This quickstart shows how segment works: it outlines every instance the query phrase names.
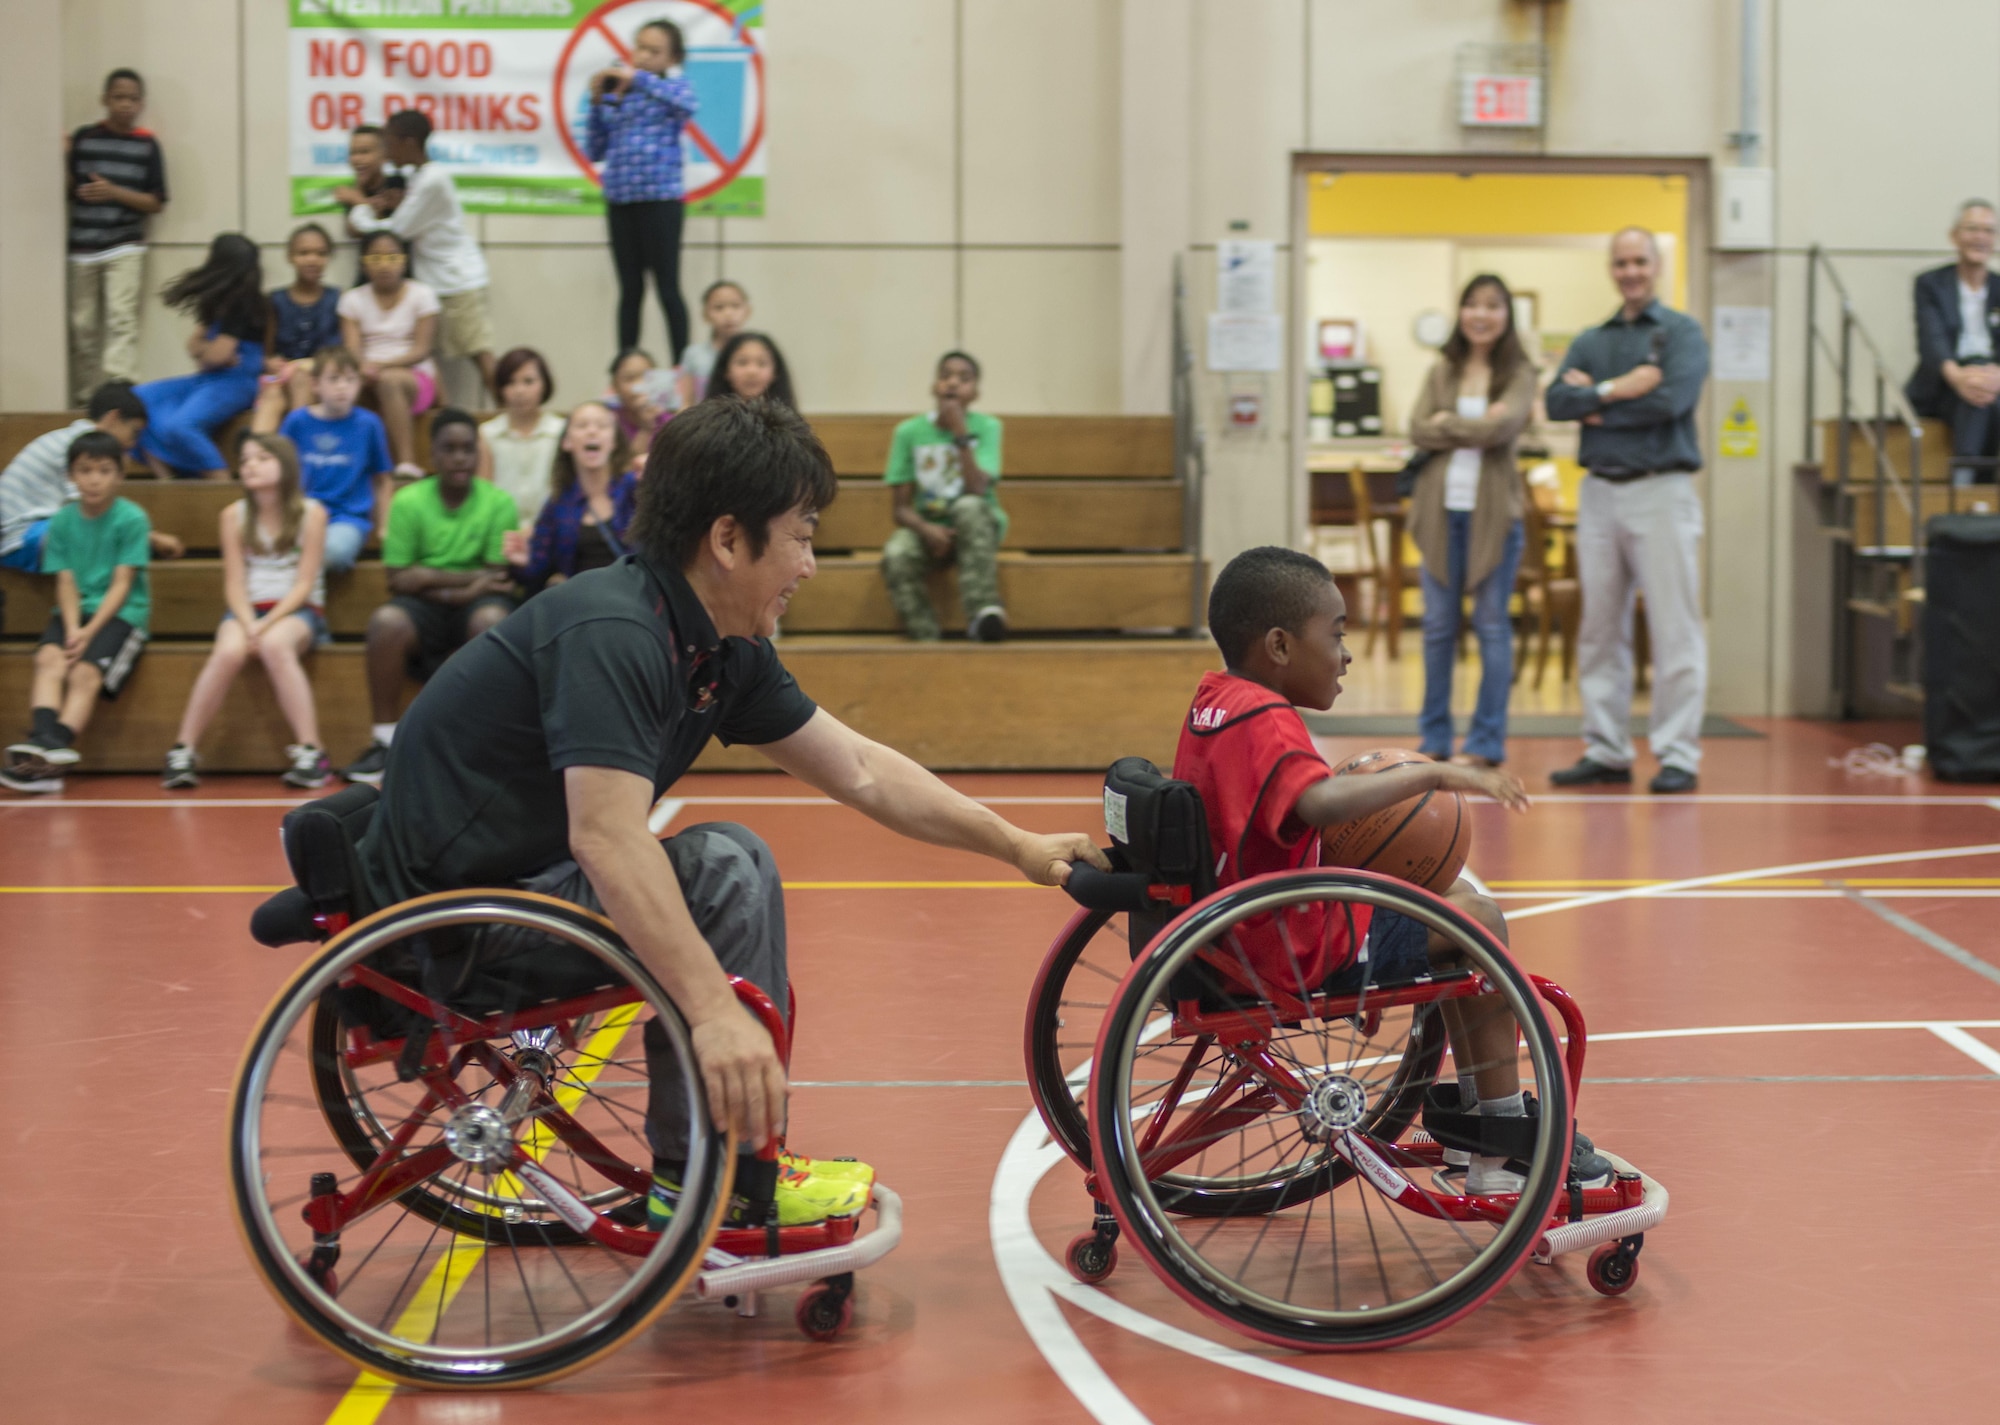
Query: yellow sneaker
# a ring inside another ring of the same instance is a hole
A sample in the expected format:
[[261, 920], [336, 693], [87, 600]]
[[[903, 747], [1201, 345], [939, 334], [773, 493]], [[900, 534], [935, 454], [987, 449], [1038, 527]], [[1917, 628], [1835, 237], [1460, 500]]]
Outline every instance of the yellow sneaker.
[[871, 1165], [851, 1159], [815, 1159], [785, 1149], [780, 1151], [779, 1160], [781, 1171], [790, 1169], [825, 1178], [858, 1182], [867, 1185], [872, 1185], [877, 1175]]
[[781, 1157], [775, 1195], [780, 1227], [814, 1225], [831, 1217], [852, 1215], [861, 1212], [871, 1199], [872, 1169], [868, 1182], [830, 1176], [817, 1170], [824, 1165], [786, 1154]]

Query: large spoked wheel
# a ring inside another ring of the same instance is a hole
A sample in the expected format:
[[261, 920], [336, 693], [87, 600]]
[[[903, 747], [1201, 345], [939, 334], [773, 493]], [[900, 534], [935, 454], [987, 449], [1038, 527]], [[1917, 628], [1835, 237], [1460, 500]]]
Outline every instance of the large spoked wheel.
[[[1031, 992], [1025, 1040], [1030, 1089], [1052, 1138], [1086, 1171], [1092, 1160], [1085, 1104], [1095, 1046], [1121, 982], [1131, 968], [1127, 916], [1083, 909], [1072, 918], [1045, 959]], [[1186, 1166], [1157, 1174], [1153, 1185], [1166, 1210], [1193, 1217], [1270, 1213], [1329, 1190], [1354, 1170], [1336, 1154], [1323, 1152], [1249, 1171], [1218, 1163], [1221, 1172], [1203, 1173]], [[1433, 1082], [1446, 1044], [1435, 1006], [1425, 1006], [1414, 1015], [1405, 1054], [1388, 1077], [1388, 1091], [1377, 1096], [1367, 1109], [1365, 1131], [1392, 1141], [1402, 1138], [1421, 1107], [1424, 1088]], [[1190, 1082], [1212, 1086], [1226, 1069], [1225, 1056], [1210, 1045]], [[1162, 996], [1153, 1006], [1153, 1021], [1164, 1029], [1172, 975], [1161, 978]], [[1278, 1030], [1272, 1035], [1279, 1052], [1300, 1030]]]
[[[247, 1047], [230, 1115], [233, 1200], [251, 1257], [285, 1308], [330, 1347], [366, 1369], [408, 1384], [462, 1388], [526, 1386], [577, 1369], [616, 1347], [664, 1310], [700, 1265], [727, 1202], [733, 1147], [713, 1130], [687, 1028], [673, 1004], [602, 919], [560, 901], [522, 892], [470, 891], [427, 897], [379, 912], [331, 941], [281, 990]], [[690, 1124], [685, 1189], [665, 1231], [645, 1231], [643, 1200], [650, 1182], [648, 1050], [667, 1090], [652, 1102]]]
[[[1182, 917], [1134, 963], [1103, 1021], [1086, 1100], [1095, 1165], [1123, 1236], [1176, 1293], [1214, 1318], [1266, 1342], [1321, 1351], [1398, 1345], [1444, 1327], [1497, 1292], [1533, 1251], [1566, 1174], [1571, 1111], [1560, 1046], [1530, 983], [1481, 927], [1444, 901], [1382, 875], [1322, 869], [1256, 878], [1210, 899]], [[1331, 916], [1364, 906], [1400, 913], [1441, 934], [1459, 955], [1459, 967], [1409, 984], [1374, 986], [1341, 999], [1317, 996], [1302, 1015], [1300, 1000], [1280, 989], [1244, 993], [1223, 1004], [1182, 998], [1189, 973], [1204, 964], [1246, 964], [1269, 939], [1323, 932]], [[1528, 1144], [1519, 1191], [1472, 1198], [1429, 1139], [1404, 1141], [1426, 1090], [1445, 1075], [1490, 1070], [1509, 1060], [1541, 1110], [1521, 1128]], [[1489, 1059], [1444, 1060], [1447, 1023], [1472, 1024]], [[1179, 1185], [1191, 1179], [1217, 1197], [1214, 1210], [1190, 1215]]]

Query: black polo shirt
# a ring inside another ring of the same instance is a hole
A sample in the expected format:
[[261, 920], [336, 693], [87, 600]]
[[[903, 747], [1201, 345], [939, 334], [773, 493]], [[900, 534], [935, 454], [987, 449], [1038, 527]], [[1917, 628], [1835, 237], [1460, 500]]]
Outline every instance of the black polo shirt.
[[713, 735], [728, 743], [774, 743], [801, 729], [816, 710], [765, 639], [722, 638], [682, 574], [630, 555], [531, 599], [501, 624], [457, 651], [433, 677], [396, 728], [378, 809], [359, 852], [378, 905], [439, 890], [517, 883], [571, 857], [563, 770], [573, 766], [612, 767], [650, 779], [656, 797], [681, 777]]

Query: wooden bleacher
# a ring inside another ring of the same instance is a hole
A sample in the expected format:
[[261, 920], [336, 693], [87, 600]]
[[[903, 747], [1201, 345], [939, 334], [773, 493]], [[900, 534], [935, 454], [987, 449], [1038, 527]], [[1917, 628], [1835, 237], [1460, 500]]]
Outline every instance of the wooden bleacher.
[[1908, 489], [1908, 502], [1891, 487], [1877, 515], [1876, 451], [1868, 429], [1859, 422], [1849, 426], [1847, 479], [1842, 487], [1840, 467], [1840, 421], [1831, 419], [1821, 421], [1821, 461], [1801, 468], [1813, 471], [1829, 495], [1837, 489], [1847, 496], [1842, 537], [1859, 550], [1909, 550], [1917, 529], [1934, 516], [1950, 513], [1994, 512], [2000, 501], [1992, 485], [1955, 488], [1951, 485], [1951, 429], [1939, 420], [1922, 420], [1917, 484], [1908, 484], [1912, 465], [1908, 431], [1893, 421], [1881, 434], [1881, 445], [1890, 472]]
[[[841, 477], [840, 496], [821, 520], [819, 574], [800, 589], [784, 620], [783, 657], [810, 693], [849, 723], [941, 769], [1096, 768], [1127, 752], [1169, 761], [1189, 689], [1216, 660], [1211, 642], [1184, 635], [1205, 576], [1182, 551], [1183, 492], [1172, 476], [1171, 423], [1147, 417], [1006, 417], [1004, 499], [1012, 519], [1000, 573], [1014, 638], [995, 648], [951, 640], [924, 647], [903, 640], [879, 573], [879, 547], [894, 525], [880, 473], [896, 417], [836, 416], [813, 421]], [[157, 771], [224, 604], [216, 528], [219, 511], [240, 493], [232, 484], [132, 479], [124, 493], [188, 546], [189, 557], [152, 566], [153, 643], [121, 700], [103, 707], [85, 740], [87, 766], [102, 770]], [[314, 678], [325, 736], [337, 765], [365, 743], [368, 722], [360, 643], [370, 613], [386, 596], [385, 574], [372, 549], [352, 574], [330, 578], [327, 614], [337, 643], [314, 654]], [[265, 770], [278, 767], [287, 734], [260, 670], [247, 670], [201, 749], [204, 770]], [[53, 590], [45, 579], [0, 570], [7, 624], [0, 642], [0, 720], [25, 707], [33, 639], [48, 618]], [[0, 461], [71, 415], [0, 415]], [[950, 571], [933, 581], [933, 595], [947, 629], [964, 627]], [[699, 764], [704, 769], [765, 766], [753, 752], [714, 747]]]

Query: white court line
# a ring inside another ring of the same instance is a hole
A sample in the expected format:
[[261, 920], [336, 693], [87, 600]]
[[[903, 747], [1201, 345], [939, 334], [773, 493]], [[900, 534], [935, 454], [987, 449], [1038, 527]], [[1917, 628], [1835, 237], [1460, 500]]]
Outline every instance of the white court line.
[[[1046, 1359], [1088, 1412], [1100, 1421], [1145, 1422], [1068, 1324], [1055, 1303], [1056, 1297], [1145, 1339], [1213, 1364], [1323, 1396], [1394, 1414], [1452, 1425], [1492, 1425], [1496, 1417], [1380, 1392], [1291, 1367], [1190, 1333], [1124, 1305], [1100, 1290], [1076, 1283], [1043, 1247], [1029, 1220], [1029, 1203], [1040, 1180], [1067, 1156], [1050, 1141], [1037, 1113], [1028, 1114], [1005, 1149], [990, 1197], [989, 1221], [996, 1263], [1011, 1302]], [[1929, 1032], [2000, 1074], [2000, 1052], [1971, 1036], [1968, 1029], [2000, 1029], [2000, 1020], [1846, 1021], [1683, 1028], [1594, 1034], [1591, 1042], [1885, 1030]]]
[[2000, 810], [2000, 799], [1978, 795], [1922, 794], [1897, 795], [1823, 794], [1678, 794], [1667, 796], [1650, 794], [1532, 793], [1532, 802], [1580, 805], [1598, 803], [1618, 805], [1639, 804], [1666, 807], [1675, 804], [1792, 806], [1796, 805], [1939, 806], [1964, 805]]
[[1709, 875], [1585, 895], [1521, 909], [1508, 918], [1513, 920], [1627, 900], [1657, 897], [1677, 892], [1744, 881], [1773, 879], [1820, 871], [1855, 867], [2000, 854], [2000, 842], [1974, 845], [1823, 860]]
[[[1145, 1422], [1082, 1342], [1055, 1304], [1058, 1297], [1157, 1343], [1239, 1371], [1380, 1410], [1444, 1423], [1483, 1419], [1449, 1407], [1392, 1396], [1363, 1400], [1363, 1388], [1270, 1362], [1261, 1357], [1207, 1340], [1135, 1311], [1100, 1309], [1086, 1297], [1112, 1298], [1074, 1282], [1041, 1244], [1029, 1220], [1029, 1202], [1040, 1179], [1066, 1156], [1048, 1138], [1038, 1113], [1029, 1113], [1003, 1153], [990, 1198], [989, 1223], [996, 1263], [1011, 1302], [1045, 1359], [1085, 1408], [1099, 1421]], [[1754, 869], [1571, 898], [1517, 910], [1511, 919], [1724, 884], [1847, 867], [2000, 853], [1998, 843]], [[1918, 1020], [1733, 1026], [1593, 1034], [1596, 1042], [1742, 1035], [1899, 1029], [1929, 1032], [2000, 1072], [2000, 1054], [1966, 1033], [1969, 1028], [2000, 1028], [2000, 1020], [1945, 1022]], [[1314, 1382], [1309, 1386], [1290, 1379], [1292, 1373]]]
[[685, 800], [663, 797], [653, 807], [648, 818], [648, 832], [656, 838], [664, 833], [667, 827], [685, 806]]
[[[1665, 808], [1677, 805], [1736, 805], [1953, 806], [1964, 805], [2000, 810], [2000, 798], [1942, 795], [1873, 795], [1695, 794], [1665, 798], [1649, 795], [1590, 794], [1536, 794], [1531, 799], [1538, 804], [1579, 805], [1644, 805]], [[57, 796], [0, 803], [0, 811], [33, 809], [290, 808], [317, 798], [68, 798]], [[679, 799], [690, 805], [838, 806], [830, 797], [806, 795], [692, 795]], [[984, 805], [1054, 806], [1099, 806], [1099, 796], [1028, 796], [996, 795], [971, 797]]]
[[1946, 1043], [1966, 1054], [1990, 1070], [2000, 1073], [2000, 1051], [1973, 1037], [1962, 1025], [1934, 1023], [1928, 1026], [1931, 1032]]

